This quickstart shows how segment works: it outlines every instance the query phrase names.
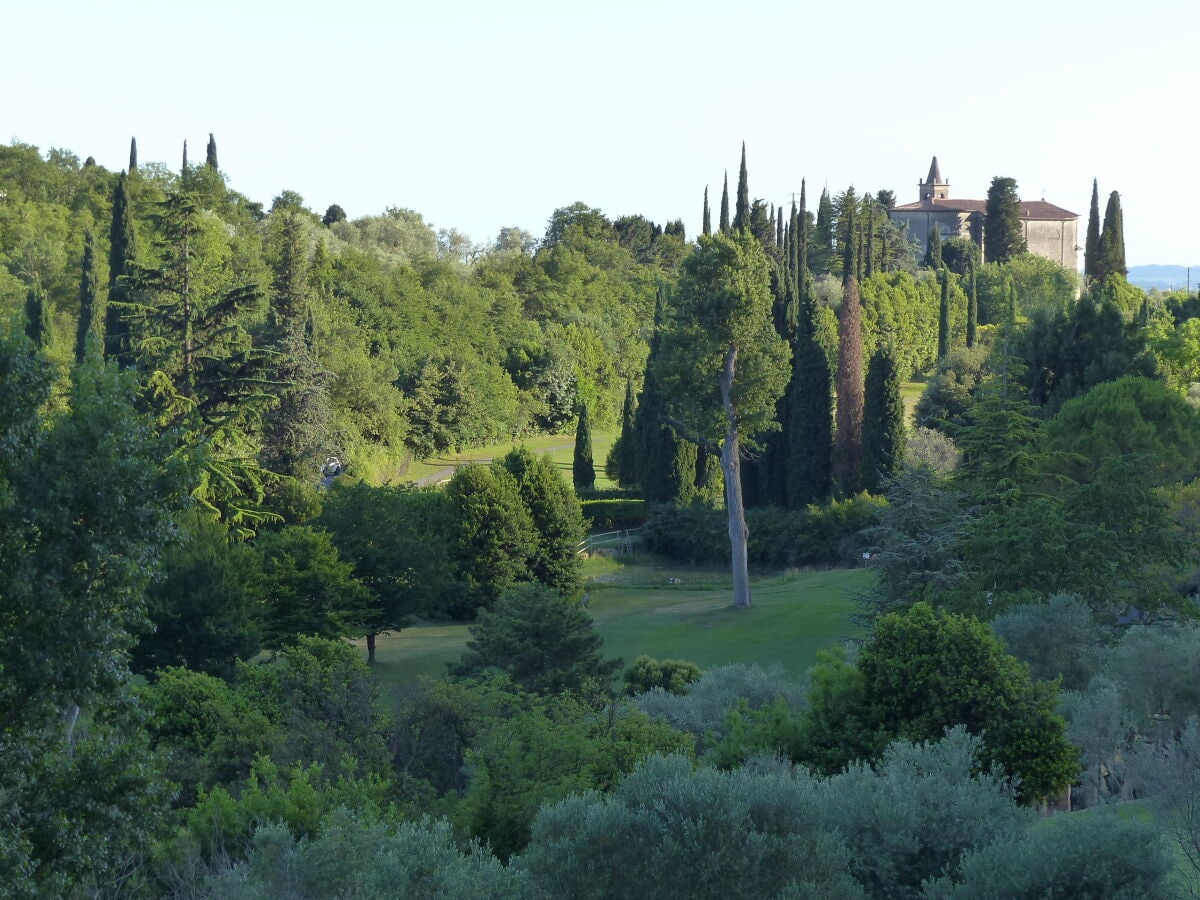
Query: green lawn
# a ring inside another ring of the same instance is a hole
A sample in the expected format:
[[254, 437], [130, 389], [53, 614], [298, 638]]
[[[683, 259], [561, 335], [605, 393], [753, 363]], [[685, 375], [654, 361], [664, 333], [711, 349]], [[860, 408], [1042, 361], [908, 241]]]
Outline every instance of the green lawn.
[[[733, 610], [727, 571], [672, 566], [648, 556], [635, 555], [625, 559], [589, 561], [588, 607], [604, 640], [604, 654], [621, 657], [628, 666], [639, 654], [689, 660], [705, 668], [732, 662], [779, 663], [797, 678], [812, 665], [818, 650], [838, 644], [860, 633], [848, 618], [854, 610], [853, 595], [867, 585], [871, 576], [864, 569], [790, 573], [756, 579], [752, 609]], [[386, 687], [394, 690], [419, 675], [440, 676], [461, 655], [469, 636], [466, 625], [421, 624], [377, 640], [377, 672]]]
[[[490, 460], [504, 455], [515, 447], [523, 446], [538, 454], [548, 453], [566, 479], [570, 482], [574, 447], [574, 433], [537, 435], [518, 441], [509, 441], [458, 453], [410, 463], [403, 475], [404, 480], [415, 481], [435, 475], [448, 468]], [[593, 432], [593, 454], [598, 477], [596, 487], [601, 488], [616, 487], [603, 476], [604, 461], [611, 445], [619, 433], [615, 430], [610, 432]]]
[[929, 376], [919, 375], [901, 385], [901, 395], [908, 418], [910, 428], [913, 423], [913, 418], [915, 411], [915, 407], [928, 386]]

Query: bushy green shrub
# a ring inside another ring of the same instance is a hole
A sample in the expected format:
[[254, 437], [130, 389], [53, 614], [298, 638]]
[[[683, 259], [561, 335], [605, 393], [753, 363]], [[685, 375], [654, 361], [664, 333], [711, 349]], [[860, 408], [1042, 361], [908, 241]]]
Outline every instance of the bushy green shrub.
[[641, 527], [645, 523], [648, 511], [644, 499], [582, 499], [581, 504], [584, 519], [590, 522], [589, 530], [594, 531], [615, 530]]

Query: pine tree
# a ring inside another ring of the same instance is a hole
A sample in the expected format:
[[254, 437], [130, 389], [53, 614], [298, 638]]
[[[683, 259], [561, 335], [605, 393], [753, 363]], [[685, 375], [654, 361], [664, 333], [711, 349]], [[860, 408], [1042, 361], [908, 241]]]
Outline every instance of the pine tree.
[[928, 232], [926, 255], [923, 260], [923, 265], [938, 272], [943, 266], [942, 244], [939, 226], [933, 225]]
[[858, 282], [856, 276], [855, 227], [852, 207], [847, 210], [844, 230], [845, 240], [843, 258], [843, 297], [839, 315], [839, 350], [837, 376], [836, 435], [834, 462], [835, 481], [842, 496], [851, 496], [860, 490], [862, 475], [862, 434], [864, 387], [862, 349], [862, 316]]
[[105, 310], [104, 353], [106, 360], [114, 361], [123, 368], [132, 364], [129, 326], [125, 318], [130, 300], [130, 285], [128, 279], [132, 275], [137, 259], [136, 233], [134, 229], [130, 207], [127, 178], [126, 173], [120, 173], [114, 191], [110, 237], [108, 296]]
[[949, 294], [951, 273], [944, 265], [938, 272], [938, 276], [941, 286], [939, 312], [938, 345], [938, 359], [944, 359], [949, 355], [951, 347], [950, 302]]
[[1085, 282], [1089, 283], [1097, 279], [1097, 273], [1100, 263], [1099, 255], [1100, 251], [1100, 223], [1098, 203], [1098, 181], [1093, 178], [1093, 189], [1091, 197], [1085, 243], [1085, 265], [1084, 270]]
[[1118, 191], [1114, 191], [1110, 194], [1106, 207], [1099, 243], [1099, 263], [1095, 277], [1102, 280], [1110, 275], [1126, 276], [1127, 272], [1123, 234], [1123, 218]]
[[891, 347], [881, 346], [871, 360], [866, 377], [863, 428], [863, 488], [877, 494], [884, 479], [897, 473], [902, 461], [906, 442], [905, 425], [905, 412], [901, 391], [900, 372]]
[[573, 481], [576, 491], [592, 491], [595, 486], [596, 474], [593, 460], [592, 441], [587, 404], [583, 403], [579, 407], [572, 466]]
[[978, 315], [978, 295], [977, 276], [975, 262], [973, 257], [969, 257], [968, 264], [969, 289], [966, 330], [966, 346], [970, 349], [975, 347], [977, 337]]
[[730, 230], [730, 214], [728, 184], [728, 175], [726, 171], [725, 175], [719, 217], [719, 229], [721, 234], [729, 234]]
[[85, 358], [89, 340], [95, 333], [98, 322], [96, 312], [99, 299], [99, 279], [95, 256], [94, 237], [90, 228], [84, 231], [84, 246], [81, 267], [80, 296], [80, 306], [75, 345], [75, 361], [81, 364]]
[[209, 132], [209, 137], [206, 152], [206, 161], [205, 165], [209, 168], [215, 170], [219, 168], [218, 163], [217, 148], [213, 134]]
[[750, 227], [750, 208], [745, 143], [743, 142], [737, 190], [735, 213], [733, 223], [734, 230], [745, 231]]
[[706, 186], [704, 192], [702, 223], [702, 234], [706, 236], [711, 234], [711, 214], [708, 193], [708, 187]]
[[136, 137], [132, 137], [131, 139], [129, 155], [129, 164], [128, 171], [131, 174], [137, 171], [138, 161]]

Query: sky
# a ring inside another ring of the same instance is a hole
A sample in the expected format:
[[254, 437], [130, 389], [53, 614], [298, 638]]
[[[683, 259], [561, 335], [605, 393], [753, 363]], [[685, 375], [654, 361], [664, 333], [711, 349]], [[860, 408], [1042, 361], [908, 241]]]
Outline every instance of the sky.
[[954, 197], [983, 199], [993, 176], [1015, 177], [1022, 199], [1044, 199], [1079, 214], [1082, 242], [1094, 178], [1099, 181], [1101, 213], [1111, 190], [1120, 192], [1129, 265], [1200, 263], [1200, 211], [1195, 50], [1200, 8], [1195, 2], [1072, 0], [905, 4], [887, 0], [804, 2], [637, 0], [413, 3], [409, 0], [207, 0], [202, 5], [150, 0], [11, 4], [0, 16], [0, 139], [70, 150], [116, 171], [127, 166], [130, 137], [137, 138], [139, 160], [178, 166], [185, 139], [193, 162], [201, 161], [211, 132], [230, 187], [265, 205], [284, 189], [297, 191], [317, 214], [336, 202], [353, 218], [400, 206], [418, 211], [436, 228], [457, 228], [479, 244], [492, 243], [501, 227], [518, 226], [540, 237], [553, 210], [580, 200], [612, 217], [637, 213], [661, 223], [682, 217], [691, 236], [699, 230], [705, 186], [716, 214], [724, 173], [735, 187], [741, 146], [747, 144], [750, 196], [786, 205], [805, 179], [808, 192], [892, 189], [899, 203], [912, 202], [935, 154]]

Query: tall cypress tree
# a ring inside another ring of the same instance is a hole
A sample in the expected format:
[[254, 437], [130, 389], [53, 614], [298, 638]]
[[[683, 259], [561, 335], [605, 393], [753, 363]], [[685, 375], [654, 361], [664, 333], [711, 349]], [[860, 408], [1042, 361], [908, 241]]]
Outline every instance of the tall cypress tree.
[[1020, 203], [1015, 178], [995, 176], [987, 193], [985, 220], [985, 262], [1006, 262], [1026, 251], [1026, 245], [1020, 219]]
[[95, 334], [97, 323], [97, 304], [99, 300], [99, 277], [96, 263], [93, 231], [89, 228], [84, 231], [84, 243], [81, 267], [80, 294], [80, 306], [75, 345], [75, 362], [80, 365], [85, 360], [89, 337]]
[[938, 358], [943, 359], [949, 355], [951, 347], [950, 302], [949, 293], [951, 276], [949, 270], [944, 266], [937, 272], [941, 285], [939, 312], [938, 345]]
[[810, 251], [810, 265], [815, 274], [827, 274], [832, 270], [835, 257], [833, 205], [827, 188], [822, 193], [819, 201]]
[[702, 222], [702, 234], [706, 236], [711, 235], [711, 215], [707, 184], [704, 191]]
[[216, 170], [219, 168], [218, 163], [217, 148], [213, 134], [209, 132], [209, 136], [206, 151], [206, 161], [205, 165], [209, 168]]
[[942, 252], [942, 244], [939, 227], [935, 225], [929, 229], [927, 240], [927, 249], [923, 261], [923, 265], [936, 271], [940, 270], [944, 264]]
[[622, 409], [620, 433], [610, 449], [606, 462], [606, 472], [609, 478], [622, 487], [630, 487], [637, 483], [636, 434], [636, 400], [632, 380], [627, 380], [625, 396]]
[[863, 427], [863, 488], [877, 494], [884, 479], [896, 474], [902, 461], [906, 442], [904, 409], [899, 369], [892, 348], [881, 345], [872, 358], [866, 375]]
[[186, 179], [189, 167], [187, 142], [185, 138], [183, 143], [181, 173], [181, 177]]
[[750, 207], [745, 143], [743, 141], [737, 191], [736, 205], [732, 228], [739, 231], [746, 231], [750, 225]]
[[46, 350], [51, 344], [51, 325], [44, 291], [39, 284], [33, 284], [28, 287], [25, 303], [25, 334], [33, 345], [40, 350]]
[[784, 246], [784, 224], [783, 211], [782, 206], [776, 209], [776, 247], [782, 250]]
[[866, 277], [870, 278], [874, 275], [875, 267], [874, 257], [875, 205], [870, 194], [864, 196], [864, 203], [866, 207], [867, 217], [865, 244], [865, 262], [864, 269]]
[[125, 368], [132, 364], [129, 326], [125, 319], [128, 309], [130, 287], [127, 279], [132, 274], [137, 258], [136, 234], [133, 225], [126, 174], [122, 172], [119, 176], [114, 191], [110, 237], [108, 296], [105, 312], [104, 346], [105, 358]]
[[587, 403], [580, 403], [573, 456], [572, 471], [573, 481], [576, 491], [592, 491], [595, 486], [596, 475], [593, 458], [592, 441]]
[[728, 175], [726, 171], [724, 178], [722, 196], [719, 217], [719, 229], [722, 234], [730, 234], [730, 214], [728, 184]]
[[786, 505], [791, 509], [803, 509], [809, 504], [823, 502], [829, 498], [831, 487], [833, 421], [833, 402], [828, 361], [823, 349], [816, 339], [813, 303], [801, 296], [796, 334], [793, 344], [792, 375], [788, 390], [786, 489]]
[[977, 336], [978, 316], [978, 295], [977, 276], [974, 256], [968, 256], [968, 268], [969, 288], [966, 329], [966, 347], [974, 348]]
[[858, 281], [855, 274], [857, 266], [854, 213], [851, 206], [847, 211], [844, 225], [843, 280], [843, 297], [839, 315], [839, 350], [837, 376], [836, 437], [834, 460], [834, 476], [840, 495], [851, 496], [861, 489], [862, 467], [862, 433], [864, 384], [862, 350], [862, 317]]
[[1111, 274], [1125, 276], [1127, 272], [1123, 234], [1123, 218], [1118, 191], [1112, 191], [1107, 202], [1102, 229], [1099, 240], [1099, 265], [1095, 276], [1102, 280]]
[[128, 169], [129, 173], [137, 172], [138, 161], [136, 137], [131, 137], [129, 156], [129, 164]]
[[1085, 281], [1090, 282], [1097, 278], [1097, 272], [1100, 262], [1099, 258], [1100, 248], [1100, 221], [1098, 203], [1098, 182], [1094, 177], [1085, 242], [1085, 266], [1084, 271]]

